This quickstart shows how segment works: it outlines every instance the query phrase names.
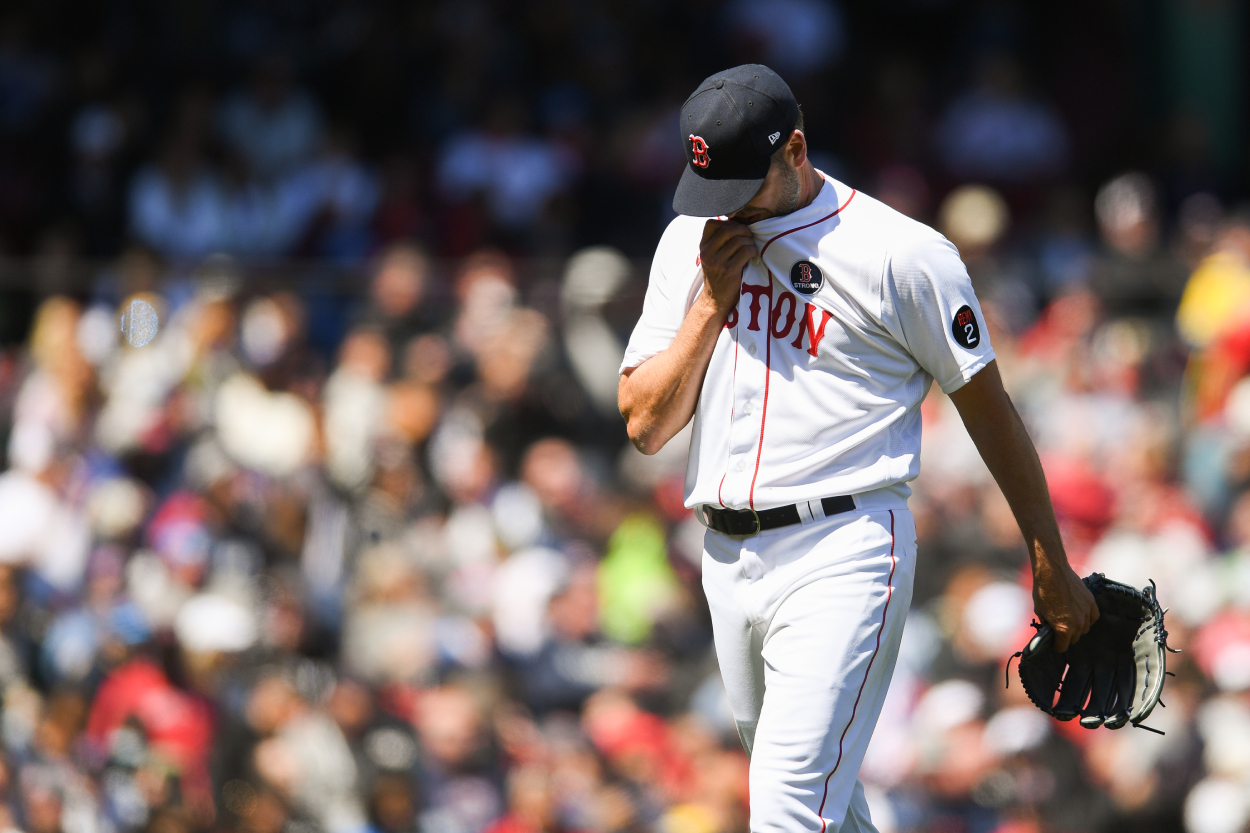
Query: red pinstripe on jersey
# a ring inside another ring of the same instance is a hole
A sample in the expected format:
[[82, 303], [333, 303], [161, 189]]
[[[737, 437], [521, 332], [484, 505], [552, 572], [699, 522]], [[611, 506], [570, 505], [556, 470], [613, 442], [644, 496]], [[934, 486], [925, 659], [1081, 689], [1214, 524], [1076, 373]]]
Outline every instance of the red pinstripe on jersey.
[[[736, 370], [738, 355], [740, 349], [740, 345], [737, 338], [737, 322], [735, 322], [733, 339], [734, 347], [734, 364], [733, 373], [731, 379], [731, 392], [736, 384]], [[722, 476], [718, 489], [717, 497], [722, 508], [726, 508], [724, 503], [722, 494], [724, 481], [727, 475], [728, 463], [726, 459], [726, 471]], [[731, 430], [734, 419], [734, 401], [731, 396], [731, 415], [730, 424]]]
[[771, 343], [773, 339], [771, 332], [771, 323], [773, 312], [773, 296], [771, 291], [773, 279], [772, 271], [768, 271], [769, 290], [767, 294], [769, 305], [769, 309], [765, 319], [766, 363], [764, 397], [762, 408], [760, 429], [757, 445], [757, 458], [749, 492], [749, 507], [754, 510], [754, 491], [759, 471], [767, 412], [771, 375]]
[[854, 720], [858, 705], [875, 659], [879, 651], [882, 633], [884, 629], [889, 606], [892, 595], [892, 581], [897, 561], [895, 554], [895, 519], [893, 511], [889, 510], [891, 525], [891, 539], [890, 556], [892, 561], [890, 573], [887, 582], [887, 596], [881, 619], [881, 625], [878, 630], [876, 644], [862, 683], [853, 706], [851, 717], [839, 741], [839, 750], [835, 765], [824, 781], [824, 792], [818, 813], [821, 819], [821, 833], [825, 832], [827, 823], [823, 816], [823, 811], [827, 798], [829, 781], [840, 765], [843, 755], [843, 744], [846, 736]]

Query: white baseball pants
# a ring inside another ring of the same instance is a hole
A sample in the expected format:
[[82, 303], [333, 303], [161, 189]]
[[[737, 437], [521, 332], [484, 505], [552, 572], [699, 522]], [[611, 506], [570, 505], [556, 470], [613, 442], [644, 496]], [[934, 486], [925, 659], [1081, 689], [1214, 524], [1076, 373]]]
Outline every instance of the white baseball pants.
[[857, 510], [809, 523], [766, 531], [744, 539], [707, 531], [703, 559], [703, 584], [710, 605], [718, 660], [739, 733], [750, 758], [750, 831], [763, 832], [874, 833], [858, 772], [889, 686], [912, 593], [916, 547], [914, 519], [900, 498], [879, 492], [857, 497]]

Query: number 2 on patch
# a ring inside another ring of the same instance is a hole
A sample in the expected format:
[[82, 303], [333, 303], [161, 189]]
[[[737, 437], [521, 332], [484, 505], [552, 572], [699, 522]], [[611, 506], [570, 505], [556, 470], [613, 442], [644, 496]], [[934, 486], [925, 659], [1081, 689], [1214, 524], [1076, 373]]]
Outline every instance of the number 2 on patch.
[[979, 343], [979, 329], [976, 317], [971, 307], [965, 304], [956, 311], [952, 324], [952, 333], [957, 343], [966, 348], [971, 349]]

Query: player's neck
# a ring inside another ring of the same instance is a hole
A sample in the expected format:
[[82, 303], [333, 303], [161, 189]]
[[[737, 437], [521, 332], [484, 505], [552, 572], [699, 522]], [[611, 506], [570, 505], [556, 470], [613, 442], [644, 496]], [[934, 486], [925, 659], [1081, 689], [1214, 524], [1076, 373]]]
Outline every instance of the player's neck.
[[800, 184], [800, 196], [796, 210], [804, 208], [812, 203], [823, 187], [824, 183], [823, 177], [814, 167], [809, 160], [805, 160], [798, 169]]

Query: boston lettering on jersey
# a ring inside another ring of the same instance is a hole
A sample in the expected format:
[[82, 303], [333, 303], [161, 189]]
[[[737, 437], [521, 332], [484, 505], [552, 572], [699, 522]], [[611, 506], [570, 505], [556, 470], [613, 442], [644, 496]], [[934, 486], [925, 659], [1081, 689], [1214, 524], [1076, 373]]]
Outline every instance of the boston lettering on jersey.
[[[802, 350], [806, 337], [806, 350], [813, 357], [818, 356], [818, 347], [825, 334], [826, 327], [833, 314], [810, 303], [803, 303], [801, 310], [795, 294], [783, 290], [770, 307], [772, 311], [769, 324], [770, 334], [777, 339], [788, 339], [792, 332], [796, 334], [790, 346]], [[742, 292], [750, 296], [748, 330], [760, 331], [761, 297], [767, 297], [773, 303], [773, 287], [771, 281], [768, 285], [742, 284]], [[738, 310], [736, 305], [730, 312], [724, 328], [731, 329], [738, 325]]]

